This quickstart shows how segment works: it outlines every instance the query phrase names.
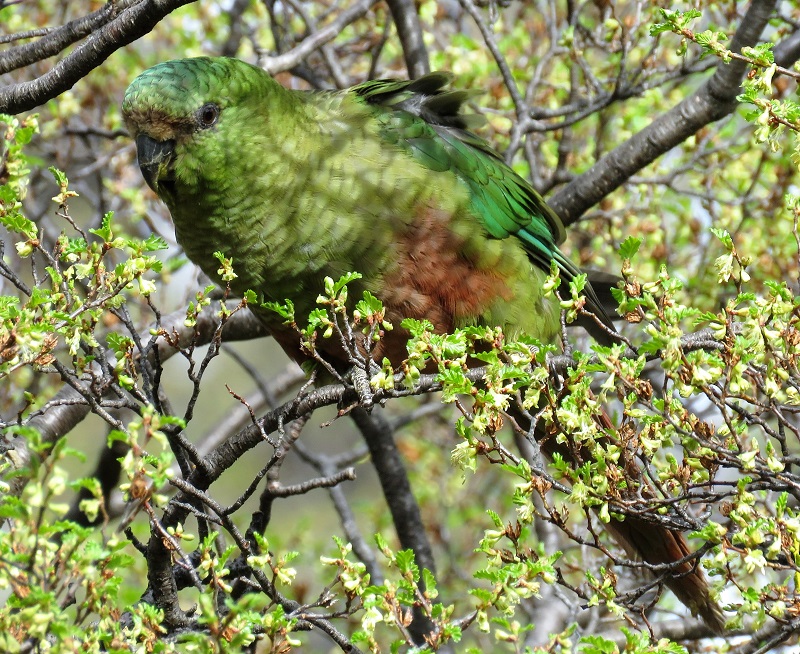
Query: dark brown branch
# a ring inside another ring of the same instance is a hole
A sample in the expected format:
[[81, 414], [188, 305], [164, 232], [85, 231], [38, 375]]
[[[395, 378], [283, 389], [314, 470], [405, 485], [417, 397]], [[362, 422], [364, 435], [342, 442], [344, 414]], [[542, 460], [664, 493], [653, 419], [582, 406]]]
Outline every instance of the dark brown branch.
[[250, 4], [250, 0], [235, 0], [231, 9], [227, 12], [227, 18], [229, 26], [229, 33], [219, 52], [222, 56], [235, 57], [238, 51], [244, 35], [242, 16]]
[[[20, 32], [8, 35], [0, 36], [0, 44], [12, 43], [16, 41], [24, 40], [46, 36], [54, 31], [55, 28], [40, 28], [38, 29], [34, 29], [24, 32]], [[0, 3], [0, 8], [2, 8], [2, 3]]]
[[[708, 638], [710, 635], [708, 626], [698, 620], [690, 620], [682, 619], [656, 623], [650, 625], [655, 636], [654, 640], [665, 638], [675, 642], [681, 642], [689, 640], [699, 640], [703, 638]], [[598, 635], [616, 643], [621, 647], [625, 647], [627, 641], [626, 637], [623, 633], [609, 631]]]
[[[53, 442], [70, 431], [86, 417], [91, 409], [86, 403], [78, 403], [82, 397], [71, 387], [65, 385], [39, 414], [31, 419], [29, 425], [40, 431], [44, 442]], [[162, 327], [166, 332], [177, 336], [177, 346], [186, 348], [195, 338], [197, 346], [209, 343], [217, 326], [218, 320], [217, 307], [207, 307], [198, 315], [196, 328], [186, 327], [184, 323], [186, 316], [185, 311], [178, 311], [165, 318], [162, 322]], [[238, 311], [230, 317], [223, 330], [223, 339], [227, 342], [251, 339], [266, 336], [267, 332], [263, 324], [248, 311]], [[179, 351], [161, 338], [157, 342], [159, 361], [164, 362]]]
[[[567, 225], [577, 222], [583, 213], [621, 185], [634, 174], [708, 124], [714, 122], [731, 113], [737, 105], [736, 99], [748, 64], [734, 60], [727, 64], [721, 62], [712, 77], [693, 94], [602, 158], [592, 168], [569, 183], [548, 199], [548, 203]], [[742, 47], [756, 45], [775, 7], [777, 0], [754, 0], [748, 10], [730, 44], [730, 51], [741, 52]]]
[[[358, 398], [354, 390], [341, 384], [332, 384], [314, 390], [300, 396], [269, 412], [253, 424], [226, 439], [211, 451], [203, 460], [204, 465], [193, 472], [186, 481], [203, 492], [240, 458], [263, 441], [263, 433], [269, 434], [299, 417], [308, 414], [321, 407], [356, 402]], [[441, 385], [437, 380], [437, 375], [429, 374], [420, 377], [415, 388], [410, 391], [406, 389], [389, 392], [387, 396], [405, 396], [411, 394], [417, 395], [441, 389]], [[164, 526], [173, 526], [184, 519], [185, 513], [178, 507], [171, 503], [166, 509], [163, 519]], [[467, 377], [474, 380], [481, 378], [485, 371], [484, 367], [469, 370]], [[431, 557], [417, 562], [426, 568]], [[174, 499], [185, 503], [186, 499], [179, 494]], [[386, 396], [376, 393], [376, 401]]]
[[514, 104], [518, 119], [522, 117], [526, 108], [525, 100], [520, 93], [510, 68], [494, 36], [494, 32], [484, 19], [480, 11], [472, 0], [459, 0], [460, 4], [475, 22], [502, 76]]
[[[109, 499], [118, 486], [121, 467], [120, 459], [124, 456], [128, 449], [126, 445], [120, 441], [114, 441], [110, 447], [102, 448], [94, 472], [90, 475], [99, 481], [101, 493], [107, 508]], [[92, 499], [93, 495], [87, 488], [81, 487], [76, 498], [71, 504], [69, 512], [63, 518], [84, 526], [99, 523], [105, 517], [101, 512], [94, 521], [90, 521], [80, 507], [82, 501]], [[108, 511], [106, 507], [104, 515], [108, 517]]]
[[413, 0], [386, 0], [397, 30], [398, 36], [402, 47], [409, 78], [417, 78], [431, 71], [427, 50], [424, 43], [422, 31], [417, 11], [416, 4]]
[[[307, 610], [307, 605], [303, 605], [282, 595], [267, 577], [263, 570], [250, 567], [250, 571], [257, 581], [260, 588], [266, 595], [283, 606], [290, 618], [297, 614], [298, 619], [297, 630], [304, 630], [314, 627], [327, 634], [346, 654], [358, 654], [362, 651], [351, 643], [347, 637], [333, 626], [330, 621]], [[210, 508], [218, 517], [220, 522], [231, 535], [242, 553], [252, 553], [250, 542], [239, 530], [220, 505], [211, 497], [182, 480], [176, 479], [171, 482], [188, 496], [198, 500]], [[151, 538], [151, 545], [158, 539]]]
[[285, 486], [281, 485], [274, 487], [270, 487], [268, 490], [269, 495], [275, 498], [284, 498], [293, 496], [306, 494], [312, 490], [320, 488], [330, 488], [338, 485], [345, 481], [351, 481], [356, 479], [355, 469], [351, 467], [346, 468], [346, 469], [325, 477], [315, 478], [296, 484]]
[[[348, 541], [352, 544], [354, 553], [366, 566], [372, 582], [377, 585], [381, 585], [384, 579], [373, 550], [367, 543], [360, 531], [353, 510], [349, 504], [342, 488], [338, 485], [328, 488], [329, 495], [336, 511], [343, 531]], [[341, 464], [338, 457], [334, 458], [314, 451], [310, 448], [305, 448], [299, 441], [295, 446], [295, 451], [303, 460], [311, 465], [322, 475], [329, 476], [335, 473]], [[351, 453], [349, 460], [353, 461], [362, 458], [366, 453], [363, 446]]]
[[[60, 27], [48, 30], [34, 30], [16, 35], [11, 35], [3, 38], [0, 42], [7, 41], [12, 38], [21, 39], [40, 37], [38, 40], [11, 48], [0, 54], [0, 74], [4, 74], [44, 60], [56, 55], [74, 43], [84, 38], [113, 18], [115, 11], [119, 11], [119, 7], [109, 2], [104, 5], [101, 9], [71, 21]], [[128, 0], [125, 5], [132, 4]]]
[[92, 34], [90, 38], [43, 75], [33, 80], [0, 88], [0, 113], [15, 114], [33, 109], [64, 92], [101, 64], [114, 52], [151, 31], [157, 23], [174, 10], [196, 0], [144, 0], [125, 9], [112, 20]]
[[775, 62], [785, 68], [787, 68], [794, 64], [800, 57], [800, 29], [792, 34], [775, 46], [774, 51]]
[[766, 654], [772, 651], [778, 646], [797, 634], [798, 628], [798, 621], [796, 618], [785, 623], [781, 622], [766, 623], [767, 625], [755, 633], [751, 639], [731, 649], [732, 654]]
[[158, 608], [164, 610], [164, 622], [172, 628], [183, 627], [190, 625], [190, 620], [179, 604], [177, 584], [172, 569], [172, 558], [171, 554], [160, 537], [156, 535], [158, 531], [151, 525], [152, 534], [147, 549], [147, 567], [148, 587], [155, 590], [152, 603]]
[[345, 27], [365, 15], [378, 0], [358, 0], [355, 4], [342, 12], [332, 22], [310, 35], [289, 51], [274, 57], [261, 57], [258, 62], [261, 67], [273, 74], [291, 69], [298, 65], [301, 61], [323, 45], [337, 37]]
[[[27, 424], [40, 432], [43, 443], [52, 443], [69, 432], [87, 417], [93, 407], [77, 389], [78, 380], [64, 377], [65, 384], [37, 415], [32, 417]], [[197, 346], [210, 342], [219, 321], [216, 307], [207, 307], [198, 316], [195, 328], [185, 326], [186, 311], [178, 311], [161, 320], [161, 328], [176, 338], [175, 343], [183, 349], [194, 341]], [[226, 341], [245, 340], [266, 336], [267, 332], [263, 324], [248, 311], [237, 311], [230, 316], [223, 329], [223, 337]], [[13, 437], [3, 454], [12, 464], [14, 470], [18, 471], [29, 466], [31, 453], [24, 437]], [[180, 351], [167, 343], [164, 338], [157, 337], [158, 361], [163, 362]], [[26, 475], [15, 474], [11, 482], [11, 493], [18, 496], [29, 479]], [[154, 351], [150, 349], [151, 363], [155, 361]]]
[[[375, 468], [398, 535], [401, 547], [413, 550], [417, 565], [421, 568], [425, 568], [435, 574], [435, 563], [431, 546], [426, 533], [419, 506], [416, 500], [401, 456], [397, 448], [391, 426], [379, 412], [370, 413], [358, 407], [350, 414], [361, 432], [370, 451], [372, 463]], [[417, 644], [424, 644], [426, 635], [432, 632], [434, 626], [427, 616], [416, 609], [409, 630]], [[424, 583], [420, 580], [420, 591], [425, 591]]]

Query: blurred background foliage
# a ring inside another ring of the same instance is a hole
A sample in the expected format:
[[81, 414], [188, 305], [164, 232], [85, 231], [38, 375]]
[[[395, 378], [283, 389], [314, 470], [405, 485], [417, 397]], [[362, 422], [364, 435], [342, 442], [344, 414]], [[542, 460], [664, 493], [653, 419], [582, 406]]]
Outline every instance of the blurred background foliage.
[[[163, 265], [147, 274], [156, 287], [148, 296], [125, 290], [130, 321], [145, 335], [156, 316], [182, 312], [206, 283], [176, 245], [167, 210], [143, 183], [135, 161], [135, 149], [122, 124], [119, 106], [126, 85], [143, 69], [170, 58], [224, 54], [265, 66], [286, 86], [297, 89], [344, 88], [371, 78], [416, 76], [426, 67], [454, 72], [456, 86], [480, 91], [469, 103], [487, 119], [481, 132], [547, 199], [699, 88], [721, 61], [713, 48], [673, 29], [653, 33], [667, 11], [701, 10], [691, 34], [712, 30], [725, 43], [740, 26], [747, 6], [738, 2], [530, 1], [420, 0], [409, 5], [416, 12], [427, 55], [410, 62], [387, 3], [294, 0], [202, 0], [173, 10], [146, 35], [119, 49], [70, 88], [36, 109], [39, 127], [24, 151], [30, 175], [21, 187], [25, 213], [52, 247], [62, 231], [102, 229], [104, 215], [113, 211], [113, 224], [136, 240], [159, 234], [169, 247], [154, 254]], [[798, 280], [797, 210], [784, 199], [796, 190], [797, 150], [790, 131], [771, 121], [765, 134], [746, 105], [704, 128], [635, 174], [572, 222], [564, 250], [583, 267], [620, 272], [619, 246], [628, 238], [641, 239], [634, 275], [645, 283], [665, 274], [683, 283], [668, 293], [674, 304], [715, 313], [741, 291], [742, 275], [724, 278], [715, 262], [732, 251], [709, 228], [727, 231], [748, 271], [747, 292], [769, 294], [768, 281], [785, 282], [796, 293]], [[449, 454], [460, 441], [452, 427], [457, 412], [434, 396], [392, 400], [387, 409], [438, 564], [438, 585], [459, 616], [468, 615], [475, 572], [486, 564], [478, 542], [492, 525], [487, 507], [507, 522], [514, 517], [513, 490], [519, 480], [498, 466], [480, 465], [474, 475], [454, 468]], [[586, 603], [548, 581], [508, 615], [495, 606], [495, 622], [486, 634], [463, 618], [464, 638], [455, 651], [639, 652], [652, 651], [760, 651], [757, 639], [698, 641], [695, 634], [683, 635], [681, 647], [619, 635], [619, 625], [634, 626], [603, 607], [584, 610]], [[258, 415], [295, 394], [303, 378], [269, 339], [225, 344], [203, 378], [200, 402], [195, 401], [185, 358], [175, 357], [163, 365], [164, 390], [176, 416], [197, 405], [185, 436], [198, 446], [246, 427], [250, 415], [233, 393], [245, 397]], [[319, 430], [335, 413], [315, 412], [279, 478], [284, 486], [325, 474], [321, 464], [335, 460], [356, 464], [358, 480], [341, 486], [363, 539], [372, 546], [372, 533], [382, 533], [396, 551], [393, 527], [357, 433], [345, 419]], [[318, 558], [335, 555], [331, 534], [349, 539], [323, 490], [276, 501], [267, 537], [275, 557], [296, 550], [296, 578], [281, 590], [300, 603], [313, 601], [335, 576]], [[107, 7], [100, 1], [0, 0], [0, 84], [10, 86], [45, 76], [55, 63], [52, 56], [20, 68], [2, 67], [2, 55], [35, 37]], [[0, 381], [0, 414], [10, 437], [63, 386], [62, 375], [48, 364], [14, 366]], [[583, 584], [586, 570], [607, 572], [602, 554], [568, 540], [558, 529], [535, 521], [530, 543], [542, 555], [564, 550], [560, 571], [573, 585]], [[135, 614], [137, 641], [105, 643], [109, 651], [236, 651], [244, 645], [217, 628], [210, 640], [158, 641], [155, 619], [140, 612]], [[92, 475], [107, 433], [103, 421], [91, 415], [69, 437], [69, 446], [87, 455], [67, 467], [69, 476]], [[252, 633], [267, 634], [257, 651], [331, 651], [335, 642], [293, 630], [276, 620]], [[228, 471], [214, 487], [214, 497], [223, 504], [233, 502], [269, 457], [266, 446]], [[121, 611], [131, 607], [143, 591], [144, 560], [129, 548], [136, 561], [119, 564], [119, 597], [107, 599]], [[7, 651], [77, 651], [79, 638], [68, 642], [52, 630], [43, 634], [14, 632]], [[797, 97], [796, 76], [777, 75], [763, 82], [768, 67], [754, 59], [750, 82], [764, 86], [759, 97], [777, 103]], [[761, 40], [776, 44], [796, 33], [800, 14], [794, 3], [779, 3]], [[35, 282], [30, 266], [13, 254], [17, 236], [2, 231], [4, 261], [27, 285]], [[390, 641], [409, 642], [404, 626], [359, 645], [389, 651]], [[66, 173], [73, 196], [59, 206], [52, 199], [60, 193], [49, 166]], [[95, 608], [72, 619], [83, 627], [118, 615]], [[106, 310], [95, 328], [99, 335], [119, 328], [119, 316]], [[144, 539], [151, 532], [143, 513], [133, 523], [133, 533]], [[107, 510], [114, 520], [122, 510], [121, 493], [113, 492]], [[668, 615], [686, 613], [670, 596], [658, 604]], [[364, 614], [356, 612], [339, 629], [363, 629]], [[120, 548], [112, 526], [103, 526], [103, 544]], [[763, 569], [748, 581], [750, 590], [773, 578]], [[306, 52], [304, 48], [331, 24], [336, 31]], [[708, 399], [694, 397], [686, 405], [702, 416]], [[203, 600], [199, 591], [181, 596], [184, 607]], [[774, 494], [758, 498], [759, 509], [769, 513]], [[796, 594], [785, 610], [796, 620], [800, 607]], [[610, 639], [578, 643], [577, 637], [601, 633]], [[6, 278], [0, 278], [2, 294], [19, 293]], [[110, 252], [110, 262], [123, 262], [130, 253]], [[53, 356], [70, 360], [60, 339]], [[589, 351], [584, 337], [571, 333], [579, 348]], [[54, 478], [55, 470], [38, 471], [40, 481]], [[779, 640], [797, 643], [791, 628]], [[635, 341], [639, 324], [624, 327]], [[64, 488], [60, 501], [69, 504], [73, 496]], [[136, 2], [115, 0], [120, 11]], [[12, 576], [4, 560], [0, 573]], [[351, 20], [335, 22], [349, 10]]]

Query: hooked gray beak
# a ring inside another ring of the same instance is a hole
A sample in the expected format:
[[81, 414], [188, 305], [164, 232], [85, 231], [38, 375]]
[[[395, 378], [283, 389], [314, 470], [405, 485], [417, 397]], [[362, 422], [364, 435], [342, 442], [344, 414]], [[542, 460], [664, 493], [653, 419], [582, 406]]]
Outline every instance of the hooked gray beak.
[[175, 140], [158, 141], [145, 134], [140, 134], [136, 137], [137, 157], [139, 166], [146, 182], [153, 191], [159, 194], [159, 185], [165, 182], [174, 181], [173, 172], [171, 164], [174, 156]]

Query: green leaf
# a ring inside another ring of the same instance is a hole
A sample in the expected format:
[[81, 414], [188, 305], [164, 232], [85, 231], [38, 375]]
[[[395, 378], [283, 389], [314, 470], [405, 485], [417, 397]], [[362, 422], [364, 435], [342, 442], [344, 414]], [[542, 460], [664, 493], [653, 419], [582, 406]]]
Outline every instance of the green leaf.
[[643, 241], [641, 237], [628, 236], [620, 246], [618, 251], [620, 259], [632, 259], [638, 251]]
[[102, 217], [101, 227], [96, 229], [88, 229], [89, 232], [97, 236], [107, 243], [111, 242], [113, 239], [113, 235], [111, 225], [111, 220], [113, 216], [113, 212], [108, 212]]
[[419, 569], [416, 564], [413, 550], [407, 549], [398, 551], [395, 558], [395, 562], [400, 572], [404, 574], [412, 574], [414, 581], [419, 581]]
[[68, 180], [66, 175], [64, 172], [53, 166], [48, 167], [48, 171], [52, 174], [55, 180], [58, 185], [64, 187], [68, 185]]
[[150, 234], [142, 243], [144, 252], [164, 250], [168, 249], [168, 244], [164, 238], [155, 234]]
[[709, 227], [710, 230], [730, 253], [734, 248], [733, 242], [731, 237], [727, 230], [722, 229], [713, 227]]
[[355, 310], [359, 312], [364, 317], [370, 318], [375, 315], [383, 312], [383, 305], [380, 300], [368, 291], [364, 291], [362, 300], [360, 300], [356, 303]]
[[278, 314], [282, 318], [284, 319], [284, 324], [291, 324], [295, 322], [295, 318], [294, 305], [292, 301], [287, 298], [283, 304], [278, 302], [268, 301], [261, 304], [261, 306]]

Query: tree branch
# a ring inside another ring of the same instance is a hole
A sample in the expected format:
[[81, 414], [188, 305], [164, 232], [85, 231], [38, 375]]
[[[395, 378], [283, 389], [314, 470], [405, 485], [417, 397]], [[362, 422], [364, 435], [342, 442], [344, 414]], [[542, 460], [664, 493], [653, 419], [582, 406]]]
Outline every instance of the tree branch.
[[[75, 389], [65, 385], [48, 403], [43, 409], [41, 413], [30, 420], [29, 425], [40, 432], [43, 442], [53, 442], [70, 431], [88, 415], [90, 408]], [[179, 310], [163, 319], [161, 327], [164, 331], [176, 337], [176, 345], [180, 348], [186, 347], [193, 342], [197, 346], [208, 344], [215, 331], [219, 320], [217, 307], [208, 306], [198, 315], [195, 327], [188, 327], [184, 324], [186, 317], [186, 310]], [[238, 311], [230, 316], [223, 329], [223, 337], [226, 342], [251, 339], [269, 335], [260, 321], [250, 311]], [[164, 362], [180, 350], [159, 337], [153, 337], [159, 339], [156, 343], [159, 361]]]
[[332, 22], [310, 35], [289, 51], [275, 57], [259, 57], [258, 64], [272, 74], [288, 70], [294, 67], [313, 52], [338, 36], [345, 27], [365, 15], [378, 0], [358, 0], [355, 4], [342, 12]]
[[[80, 392], [72, 385], [65, 383], [52, 399], [28, 422], [29, 426], [39, 431], [43, 443], [52, 443], [69, 432], [87, 417], [92, 408]], [[163, 319], [160, 326], [166, 332], [173, 336], [178, 347], [184, 348], [194, 341], [195, 345], [207, 344], [215, 333], [219, 320], [217, 307], [208, 306], [198, 315], [195, 327], [188, 327], [184, 324], [186, 316], [185, 310], [177, 311]], [[223, 337], [226, 341], [247, 340], [267, 335], [266, 328], [251, 312], [243, 310], [231, 314], [223, 329]], [[3, 457], [7, 457], [16, 472], [28, 466], [31, 454], [24, 436], [15, 436], [4, 448]], [[179, 351], [160, 337], [153, 337], [158, 339], [155, 344], [158, 351], [158, 361], [164, 362]], [[16, 495], [20, 494], [28, 480], [26, 475], [15, 474], [11, 482], [11, 492]], [[155, 361], [154, 351], [150, 349], [151, 363]]]
[[[329, 495], [339, 518], [342, 529], [348, 541], [352, 544], [354, 553], [366, 566], [372, 582], [377, 585], [383, 584], [384, 578], [372, 548], [368, 544], [360, 531], [353, 511], [341, 486], [336, 485], [328, 489]], [[307, 463], [311, 465], [320, 473], [326, 476], [334, 474], [339, 468], [339, 461], [328, 456], [314, 451], [310, 448], [306, 448], [298, 441], [295, 445], [295, 452]], [[362, 458], [367, 453], [362, 446], [353, 452], [351, 460]]]
[[[351, 416], [361, 432], [367, 445], [398, 535], [401, 547], [413, 550], [417, 565], [435, 574], [435, 563], [418, 504], [414, 496], [404, 463], [396, 445], [391, 427], [384, 417], [377, 411], [370, 413], [360, 407], [351, 412]], [[426, 635], [430, 634], [435, 627], [425, 614], [416, 609], [409, 630], [417, 644], [424, 644]], [[420, 578], [419, 587], [421, 591], [425, 591], [424, 582]]]
[[[709, 627], [699, 620], [680, 619], [656, 623], [650, 625], [655, 641], [665, 638], [675, 642], [681, 642], [689, 640], [698, 640], [709, 637]], [[598, 635], [605, 639], [613, 641], [620, 647], [624, 648], [628, 642], [625, 635], [617, 631], [602, 632]]]
[[[713, 75], [693, 94], [602, 158], [592, 168], [569, 183], [548, 199], [548, 203], [567, 226], [577, 221], [583, 213], [620, 186], [634, 174], [705, 126], [731, 113], [737, 105], [736, 98], [747, 66], [745, 62], [735, 60], [727, 64], [721, 62]], [[750, 6], [731, 42], [730, 51], [741, 52], [742, 47], [757, 43], [776, 5], [776, 0], [754, 0]]]
[[44, 60], [56, 55], [74, 43], [84, 38], [109, 21], [117, 12], [131, 4], [131, 0], [124, 3], [106, 3], [101, 9], [71, 21], [57, 28], [46, 31], [40, 34], [35, 31], [24, 34], [16, 35], [20, 38], [41, 36], [36, 41], [13, 47], [0, 54], [0, 74], [4, 74]]
[[416, 78], [430, 72], [430, 67], [428, 53], [424, 43], [422, 30], [414, 0], [386, 0], [397, 30], [399, 39], [402, 47], [409, 78]]
[[0, 113], [15, 114], [33, 109], [66, 91], [106, 60], [112, 53], [151, 31], [157, 23], [174, 10], [196, 0], [144, 0], [125, 9], [116, 17], [91, 35], [89, 40], [79, 46], [76, 50], [54, 65], [50, 71], [33, 80], [0, 88]]

